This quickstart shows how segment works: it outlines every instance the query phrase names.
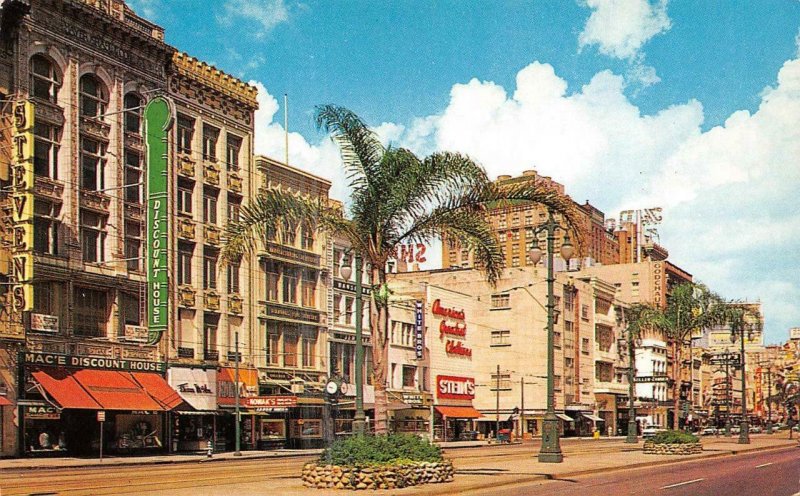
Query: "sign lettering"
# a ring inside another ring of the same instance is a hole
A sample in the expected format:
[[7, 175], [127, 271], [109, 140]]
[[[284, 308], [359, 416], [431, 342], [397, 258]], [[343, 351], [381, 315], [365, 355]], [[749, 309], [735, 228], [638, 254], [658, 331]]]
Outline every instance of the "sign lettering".
[[13, 136], [14, 148], [12, 168], [12, 233], [13, 247], [12, 277], [14, 285], [12, 289], [12, 306], [16, 312], [26, 312], [33, 310], [33, 256], [32, 251], [34, 243], [33, 221], [34, 217], [34, 198], [33, 194], [34, 176], [33, 158], [34, 154], [34, 145], [33, 130], [35, 110], [33, 104], [27, 101], [22, 101], [14, 103], [13, 114]]
[[418, 300], [415, 303], [415, 355], [417, 359], [423, 359], [424, 355], [424, 316], [423, 303]]
[[440, 376], [437, 376], [437, 397], [445, 399], [462, 399], [469, 400], [474, 399], [475, 393], [475, 383], [473, 378], [469, 378], [453, 376]]
[[166, 371], [166, 366], [164, 362], [155, 362], [115, 358], [79, 356], [51, 353], [25, 352], [23, 357], [25, 365], [33, 365], [59, 367], [84, 368], [108, 370], [119, 370], [141, 372], [149, 372], [162, 373]]

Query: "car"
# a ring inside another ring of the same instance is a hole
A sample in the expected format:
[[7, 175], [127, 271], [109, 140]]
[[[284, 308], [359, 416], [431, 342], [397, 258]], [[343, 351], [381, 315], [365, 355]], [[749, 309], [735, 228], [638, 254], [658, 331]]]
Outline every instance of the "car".
[[749, 432], [752, 433], [761, 433], [762, 431], [762, 427], [757, 425], [753, 426], [750, 426], [749, 428]]
[[738, 425], [736, 426], [732, 426], [730, 430], [731, 434], [740, 434], [741, 430], [739, 426]]
[[716, 427], [707, 427], [702, 431], [702, 435], [716, 435], [720, 432], [719, 431]]
[[645, 438], [649, 438], [655, 436], [657, 433], [667, 431], [663, 426], [657, 424], [653, 424], [645, 427], [642, 431], [642, 436]]

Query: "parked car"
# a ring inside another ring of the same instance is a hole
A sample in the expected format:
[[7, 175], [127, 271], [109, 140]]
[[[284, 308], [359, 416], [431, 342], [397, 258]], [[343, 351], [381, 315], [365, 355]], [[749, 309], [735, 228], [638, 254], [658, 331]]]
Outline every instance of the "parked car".
[[654, 436], [658, 433], [668, 430], [663, 427], [663, 426], [656, 424], [652, 424], [644, 428], [641, 435], [645, 438], [649, 438]]
[[707, 427], [702, 431], [702, 435], [715, 435], [719, 433], [719, 430], [715, 427]]
[[757, 425], [753, 426], [750, 426], [749, 428], [749, 432], [752, 433], [762, 433], [762, 427]]
[[736, 426], [732, 426], [730, 432], [733, 434], [740, 434], [741, 430], [739, 426], [737, 424]]

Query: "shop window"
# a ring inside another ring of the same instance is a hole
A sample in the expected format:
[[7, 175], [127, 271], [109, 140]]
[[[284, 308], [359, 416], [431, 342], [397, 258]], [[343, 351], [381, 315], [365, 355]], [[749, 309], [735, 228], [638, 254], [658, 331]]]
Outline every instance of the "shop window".
[[491, 295], [491, 309], [506, 309], [510, 307], [510, 297], [509, 293], [500, 293]]
[[290, 333], [284, 332], [283, 338], [284, 342], [284, 366], [289, 367], [298, 367], [298, 342], [299, 338], [298, 334], [292, 332]]
[[496, 347], [507, 346], [511, 346], [510, 337], [510, 330], [491, 330], [491, 346]]
[[505, 374], [503, 373], [499, 374], [493, 373], [491, 376], [491, 382], [490, 391], [504, 391], [511, 390], [511, 379], [510, 374]]
[[218, 251], [206, 248], [204, 249], [203, 266], [203, 289], [208, 290], [217, 288], [217, 275]]
[[179, 285], [192, 285], [192, 267], [193, 245], [179, 242], [178, 246], [177, 269], [177, 281]]
[[322, 439], [322, 421], [317, 419], [296, 419], [291, 421], [290, 428], [290, 435], [292, 438], [307, 439]]
[[108, 93], [104, 84], [95, 76], [91, 74], [86, 74], [80, 78], [80, 112], [83, 117], [97, 118], [104, 119], [104, 116], [108, 102]]
[[217, 161], [217, 144], [220, 130], [207, 124], [203, 124], [202, 144], [203, 148], [203, 159], [211, 161]]
[[138, 222], [126, 220], [124, 223], [125, 229], [125, 252], [124, 256], [126, 261], [127, 269], [133, 272], [138, 272], [142, 270], [142, 256], [141, 252], [142, 240], [142, 225]]
[[108, 295], [106, 291], [76, 287], [74, 293], [74, 333], [79, 336], [94, 337], [105, 337], [109, 311], [108, 300]]
[[124, 198], [126, 202], [138, 204], [142, 202], [143, 175], [142, 172], [142, 156], [136, 151], [125, 149]]
[[315, 352], [317, 344], [317, 334], [316, 330], [307, 330], [303, 332], [302, 339], [302, 366], [305, 368], [313, 368], [315, 365]]
[[416, 378], [417, 368], [414, 366], [403, 365], [402, 372], [402, 384], [404, 388], [414, 388], [416, 385]]
[[41, 200], [37, 200], [34, 204], [34, 210], [35, 214], [34, 223], [34, 252], [41, 254], [58, 255], [58, 234], [60, 223], [57, 218], [60, 210], [60, 206], [51, 202]]
[[141, 134], [141, 124], [143, 109], [143, 99], [135, 93], [127, 93], [124, 98], [125, 124], [125, 132], [136, 134]]
[[36, 175], [58, 180], [58, 155], [62, 129], [56, 126], [38, 122], [34, 124], [34, 171]]
[[260, 436], [261, 440], [284, 440], [286, 437], [285, 421], [282, 419], [261, 419]]
[[57, 103], [57, 96], [61, 83], [60, 78], [55, 65], [51, 60], [42, 55], [36, 54], [30, 60], [31, 96], [53, 103]]
[[83, 257], [83, 261], [89, 263], [99, 263], [105, 261], [106, 217], [97, 213], [82, 209], [80, 212], [80, 229]]
[[191, 154], [192, 150], [192, 145], [195, 123], [193, 119], [183, 115], [178, 115], [177, 122], [177, 147], [179, 153]]
[[206, 223], [216, 225], [217, 223], [217, 215], [218, 201], [216, 192], [208, 188], [204, 189], [203, 202], [203, 222]]
[[238, 294], [240, 291], [240, 264], [234, 264], [232, 263], [227, 265], [227, 292], [230, 294]]
[[226, 150], [226, 163], [229, 170], [239, 170], [239, 158], [242, 145], [242, 138], [229, 134], [227, 135]]
[[106, 144], [85, 137], [81, 137], [81, 150], [80, 154], [81, 160], [81, 188], [93, 191], [100, 191], [105, 188], [104, 179], [105, 166]]

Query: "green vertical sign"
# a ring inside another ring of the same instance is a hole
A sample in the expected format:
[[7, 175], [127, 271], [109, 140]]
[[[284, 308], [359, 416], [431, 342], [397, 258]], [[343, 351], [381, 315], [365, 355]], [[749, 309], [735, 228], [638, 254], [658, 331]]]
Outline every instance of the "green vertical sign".
[[149, 331], [148, 344], [157, 344], [168, 325], [168, 201], [168, 132], [172, 125], [173, 119], [172, 104], [165, 98], [160, 96], [152, 99], [145, 107], [144, 116], [147, 156], [147, 244], [145, 249], [147, 285], [148, 313], [147, 323]]

